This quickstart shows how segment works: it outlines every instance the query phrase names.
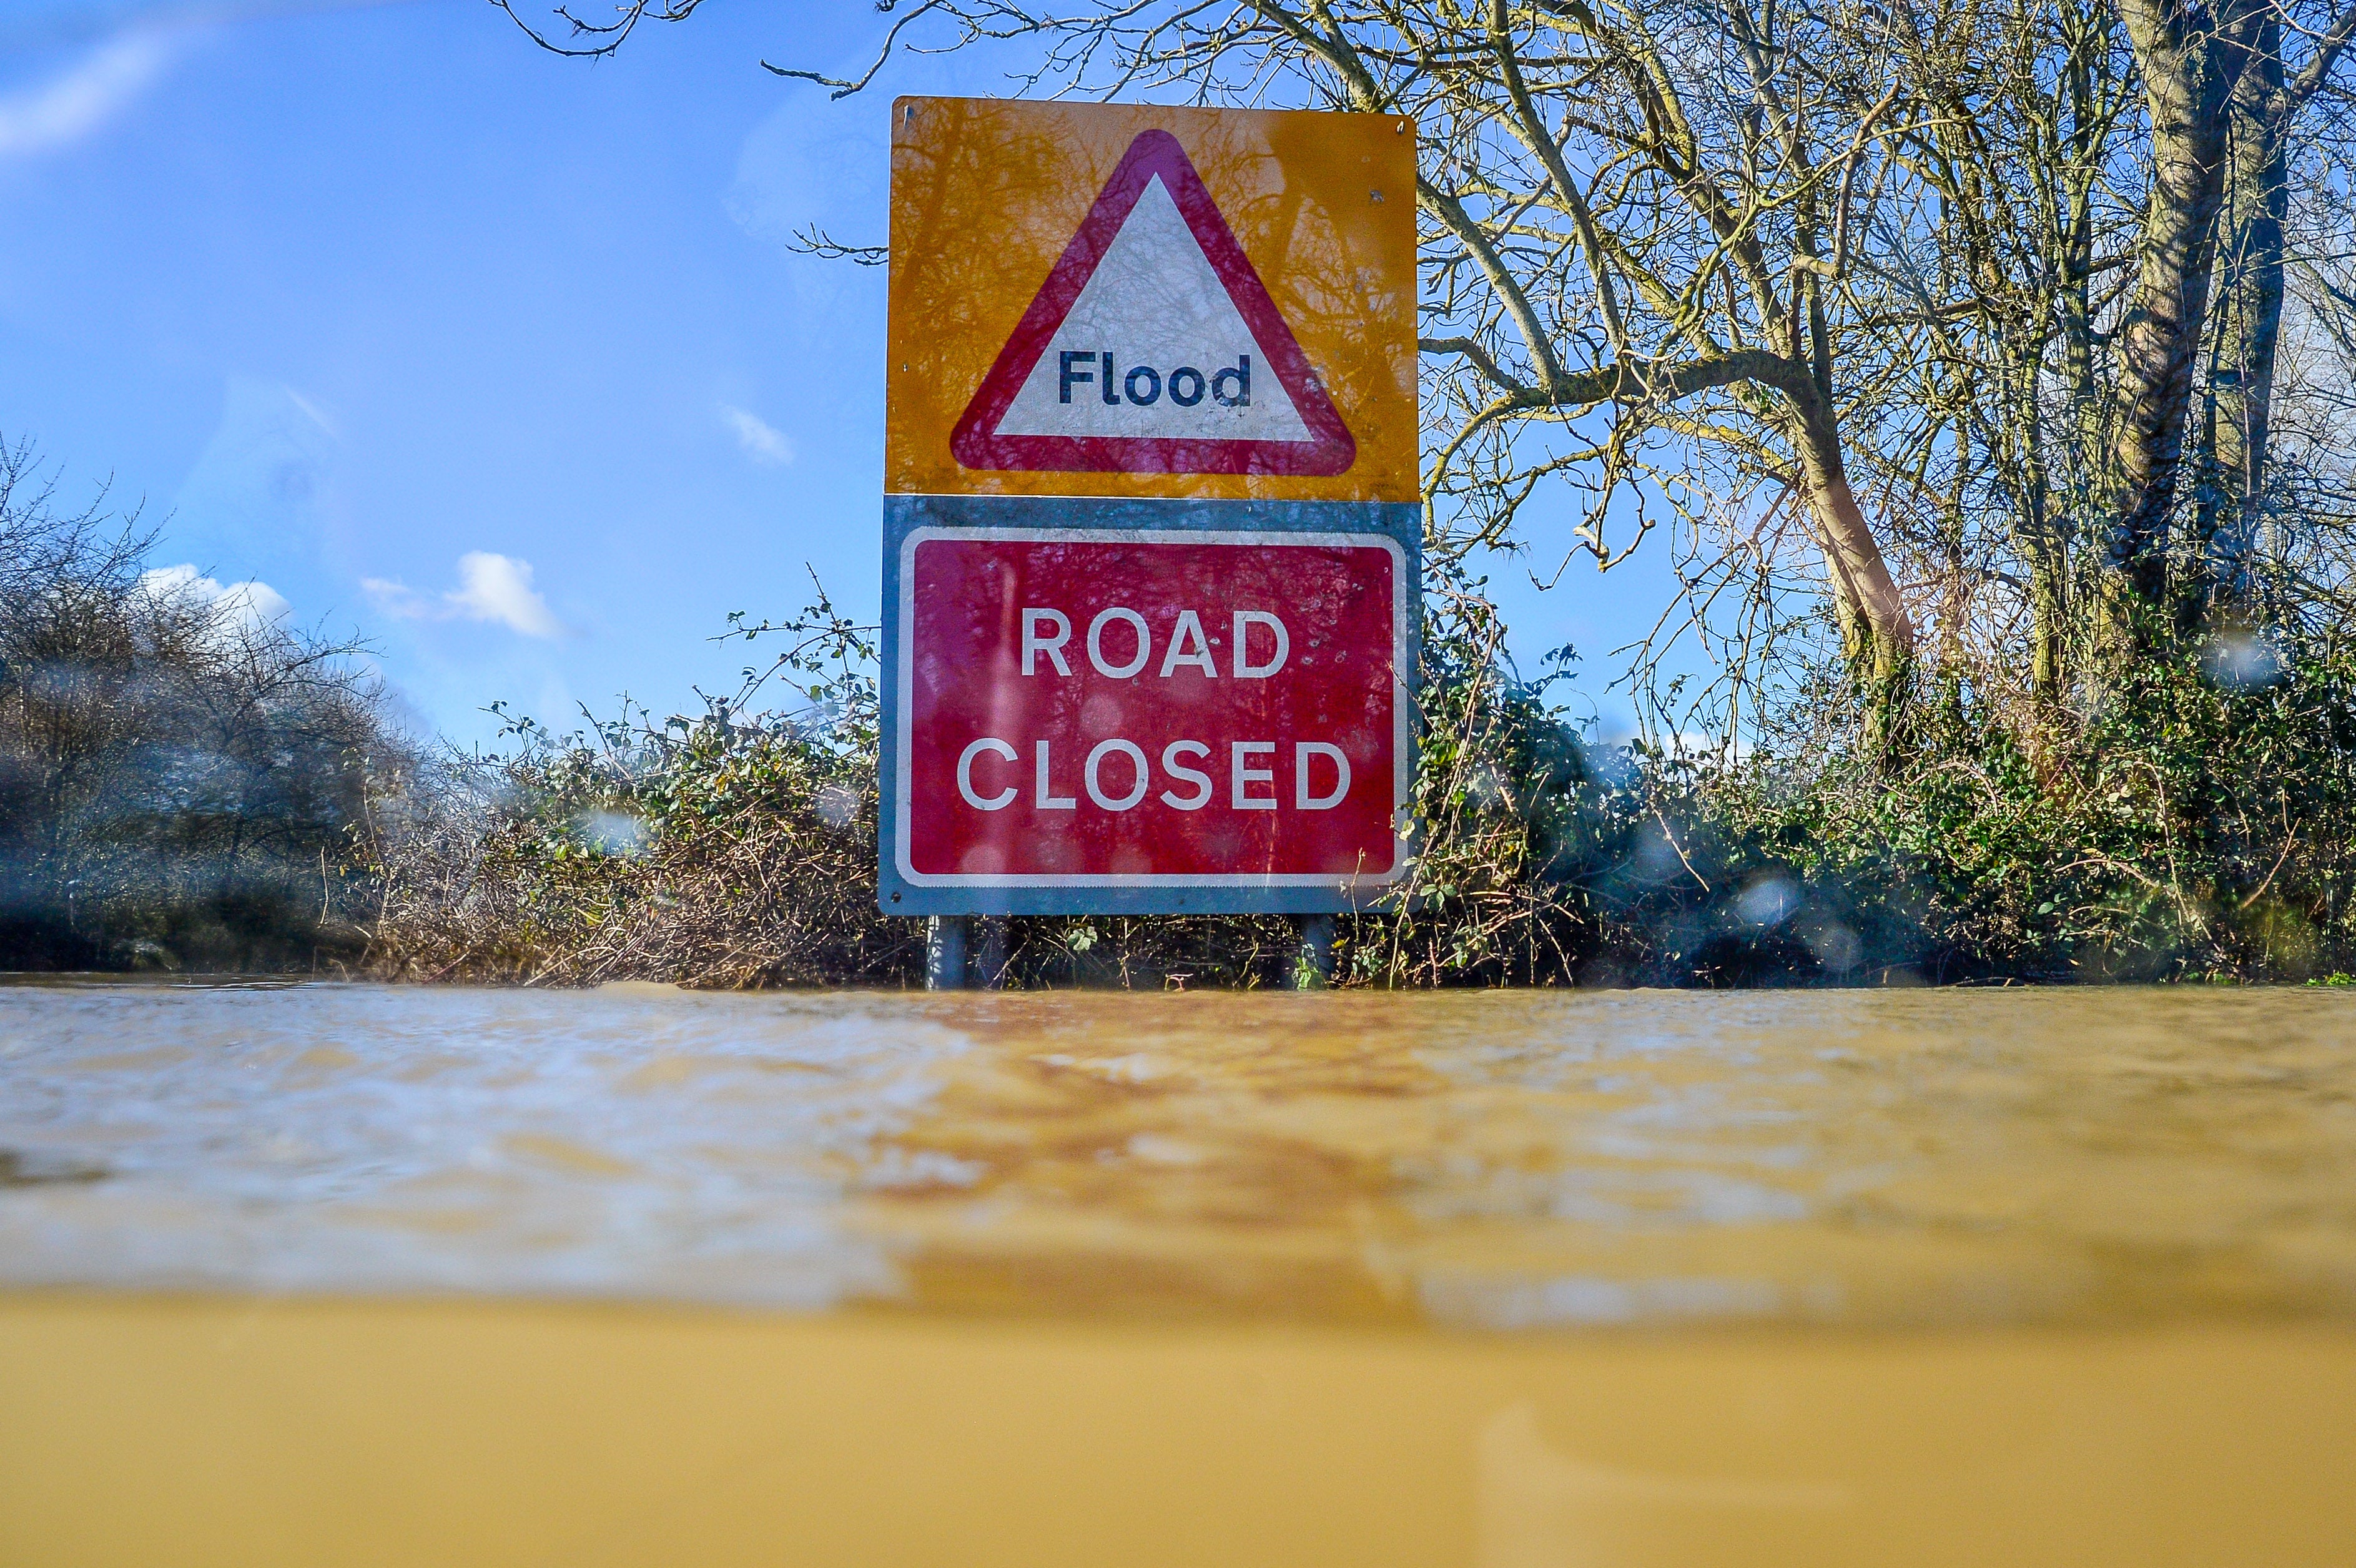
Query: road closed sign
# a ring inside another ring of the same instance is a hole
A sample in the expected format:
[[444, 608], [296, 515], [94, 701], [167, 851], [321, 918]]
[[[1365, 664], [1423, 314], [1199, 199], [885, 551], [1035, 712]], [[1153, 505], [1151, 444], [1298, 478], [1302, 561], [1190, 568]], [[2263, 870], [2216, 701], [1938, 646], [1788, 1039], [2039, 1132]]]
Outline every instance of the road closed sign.
[[1194, 527], [1128, 527], [1123, 503], [1071, 502], [1055, 526], [1012, 524], [1002, 501], [942, 498], [900, 510], [887, 572], [884, 908], [912, 913], [1354, 908], [1373, 907], [1407, 870], [1413, 747], [1414, 553], [1389, 509], [1361, 508], [1329, 531], [1263, 526], [1193, 508]]
[[1411, 502], [1416, 500], [1415, 187], [1413, 125], [1403, 117], [909, 98], [894, 105], [886, 490], [894, 493], [1131, 496]]
[[1266, 911], [1305, 913], [1381, 908], [1410, 874], [1421, 524], [1417, 477], [1413, 124], [1397, 117], [905, 98], [894, 105], [885, 503], [880, 904], [908, 915]]

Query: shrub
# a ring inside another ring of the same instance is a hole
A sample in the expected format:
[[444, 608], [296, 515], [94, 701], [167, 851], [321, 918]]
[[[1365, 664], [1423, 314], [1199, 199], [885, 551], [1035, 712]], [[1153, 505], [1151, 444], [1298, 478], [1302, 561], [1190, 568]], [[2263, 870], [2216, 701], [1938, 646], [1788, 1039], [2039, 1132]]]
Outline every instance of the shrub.
[[378, 689], [355, 662], [356, 645], [329, 641], [251, 614], [252, 606], [195, 591], [187, 574], [141, 572], [153, 536], [93, 507], [60, 516], [26, 445], [0, 446], [0, 967], [286, 968], [358, 956], [369, 889], [352, 852], [377, 797], [400, 791], [414, 757], [385, 716]]
[[[1959, 691], [1909, 721], [1894, 748], [1835, 668], [1805, 672], [1746, 755], [1597, 746], [1552, 700], [1569, 652], [1537, 681], [1514, 671], [1484, 585], [1442, 571], [1429, 586], [1422, 655], [1419, 834], [1402, 907], [1342, 919], [1335, 949], [1342, 983], [1376, 985], [1638, 983], [1705, 986], [2075, 979], [2303, 978], [2356, 968], [2349, 912], [2356, 823], [2356, 656], [2334, 630], [2191, 645], [2137, 665], [2086, 711], [2022, 715]], [[385, 900], [374, 956], [387, 973], [581, 983], [635, 976], [707, 985], [918, 983], [922, 927], [875, 913], [875, 707], [865, 635], [822, 601], [796, 621], [738, 631], [798, 639], [732, 699], [659, 724], [641, 710], [563, 737], [519, 721], [508, 754], [454, 761], [435, 800], [417, 800], [379, 844]], [[1290, 975], [1299, 937], [1277, 917], [1015, 918], [983, 928], [981, 967], [1013, 985], [1274, 985]], [[745, 718], [765, 682], [781, 672], [809, 682], [791, 713]]]

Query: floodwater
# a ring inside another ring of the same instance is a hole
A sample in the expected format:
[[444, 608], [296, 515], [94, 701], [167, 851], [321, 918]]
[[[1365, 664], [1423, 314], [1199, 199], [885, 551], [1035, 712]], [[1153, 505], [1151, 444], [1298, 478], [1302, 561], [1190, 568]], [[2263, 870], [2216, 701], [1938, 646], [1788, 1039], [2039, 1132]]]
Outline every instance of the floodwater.
[[2356, 1563], [2356, 995], [2298, 990], [1239, 995], [758, 995], [68, 983], [0, 986], [0, 1563], [1361, 1564], [2333, 1563]]

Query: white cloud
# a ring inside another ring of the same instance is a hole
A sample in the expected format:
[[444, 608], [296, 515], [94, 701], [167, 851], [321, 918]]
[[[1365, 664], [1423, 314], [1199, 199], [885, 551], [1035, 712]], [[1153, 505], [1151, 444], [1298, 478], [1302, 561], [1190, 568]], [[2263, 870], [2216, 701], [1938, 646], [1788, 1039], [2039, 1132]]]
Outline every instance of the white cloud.
[[766, 466], [782, 466], [792, 462], [795, 456], [793, 445], [787, 437], [758, 416], [744, 409], [723, 404], [720, 411], [746, 456], [757, 463]]
[[541, 595], [532, 586], [533, 569], [528, 562], [493, 553], [469, 552], [459, 559], [461, 587], [444, 598], [460, 613], [475, 620], [499, 622], [526, 636], [554, 639], [562, 629]]
[[564, 630], [532, 582], [534, 572], [529, 562], [494, 553], [471, 551], [458, 559], [459, 586], [431, 598], [395, 580], [365, 578], [361, 587], [380, 613], [406, 619], [444, 619], [459, 618], [502, 624], [525, 636], [553, 639]]
[[291, 613], [292, 604], [267, 584], [254, 579], [224, 585], [213, 577], [201, 575], [192, 564], [146, 570], [138, 580], [140, 590], [156, 600], [212, 610], [218, 626], [255, 631], [273, 624]]
[[22, 156], [69, 145], [96, 131], [138, 97], [167, 64], [168, 53], [159, 38], [150, 32], [125, 33], [96, 48], [61, 74], [46, 82], [0, 97], [0, 157]]
[[231, 617], [245, 625], [258, 626], [274, 623], [292, 612], [290, 602], [266, 584], [256, 579], [228, 585], [213, 603], [217, 614]]
[[436, 613], [434, 605], [425, 597], [397, 580], [366, 577], [361, 580], [362, 591], [380, 613], [402, 619], [430, 618]]

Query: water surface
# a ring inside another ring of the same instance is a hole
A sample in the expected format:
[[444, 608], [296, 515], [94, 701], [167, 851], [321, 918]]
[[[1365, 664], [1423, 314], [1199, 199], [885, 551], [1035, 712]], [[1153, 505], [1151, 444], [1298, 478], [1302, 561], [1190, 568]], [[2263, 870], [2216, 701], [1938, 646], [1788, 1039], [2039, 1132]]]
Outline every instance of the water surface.
[[0, 1563], [296, 1568], [313, 1564], [914, 1568], [2342, 1568], [2356, 1559], [2356, 1010], [2339, 993], [2147, 991], [1366, 995], [693, 995], [644, 986], [576, 994], [359, 986], [0, 985]]
[[2356, 997], [2306, 990], [1152, 995], [695, 994], [644, 986], [565, 993], [329, 985], [48, 984], [0, 989], [0, 1284], [683, 1300], [778, 1307], [1403, 1325], [1498, 1331], [1606, 1324], [1784, 1323], [1862, 1326], [2356, 1317]]

